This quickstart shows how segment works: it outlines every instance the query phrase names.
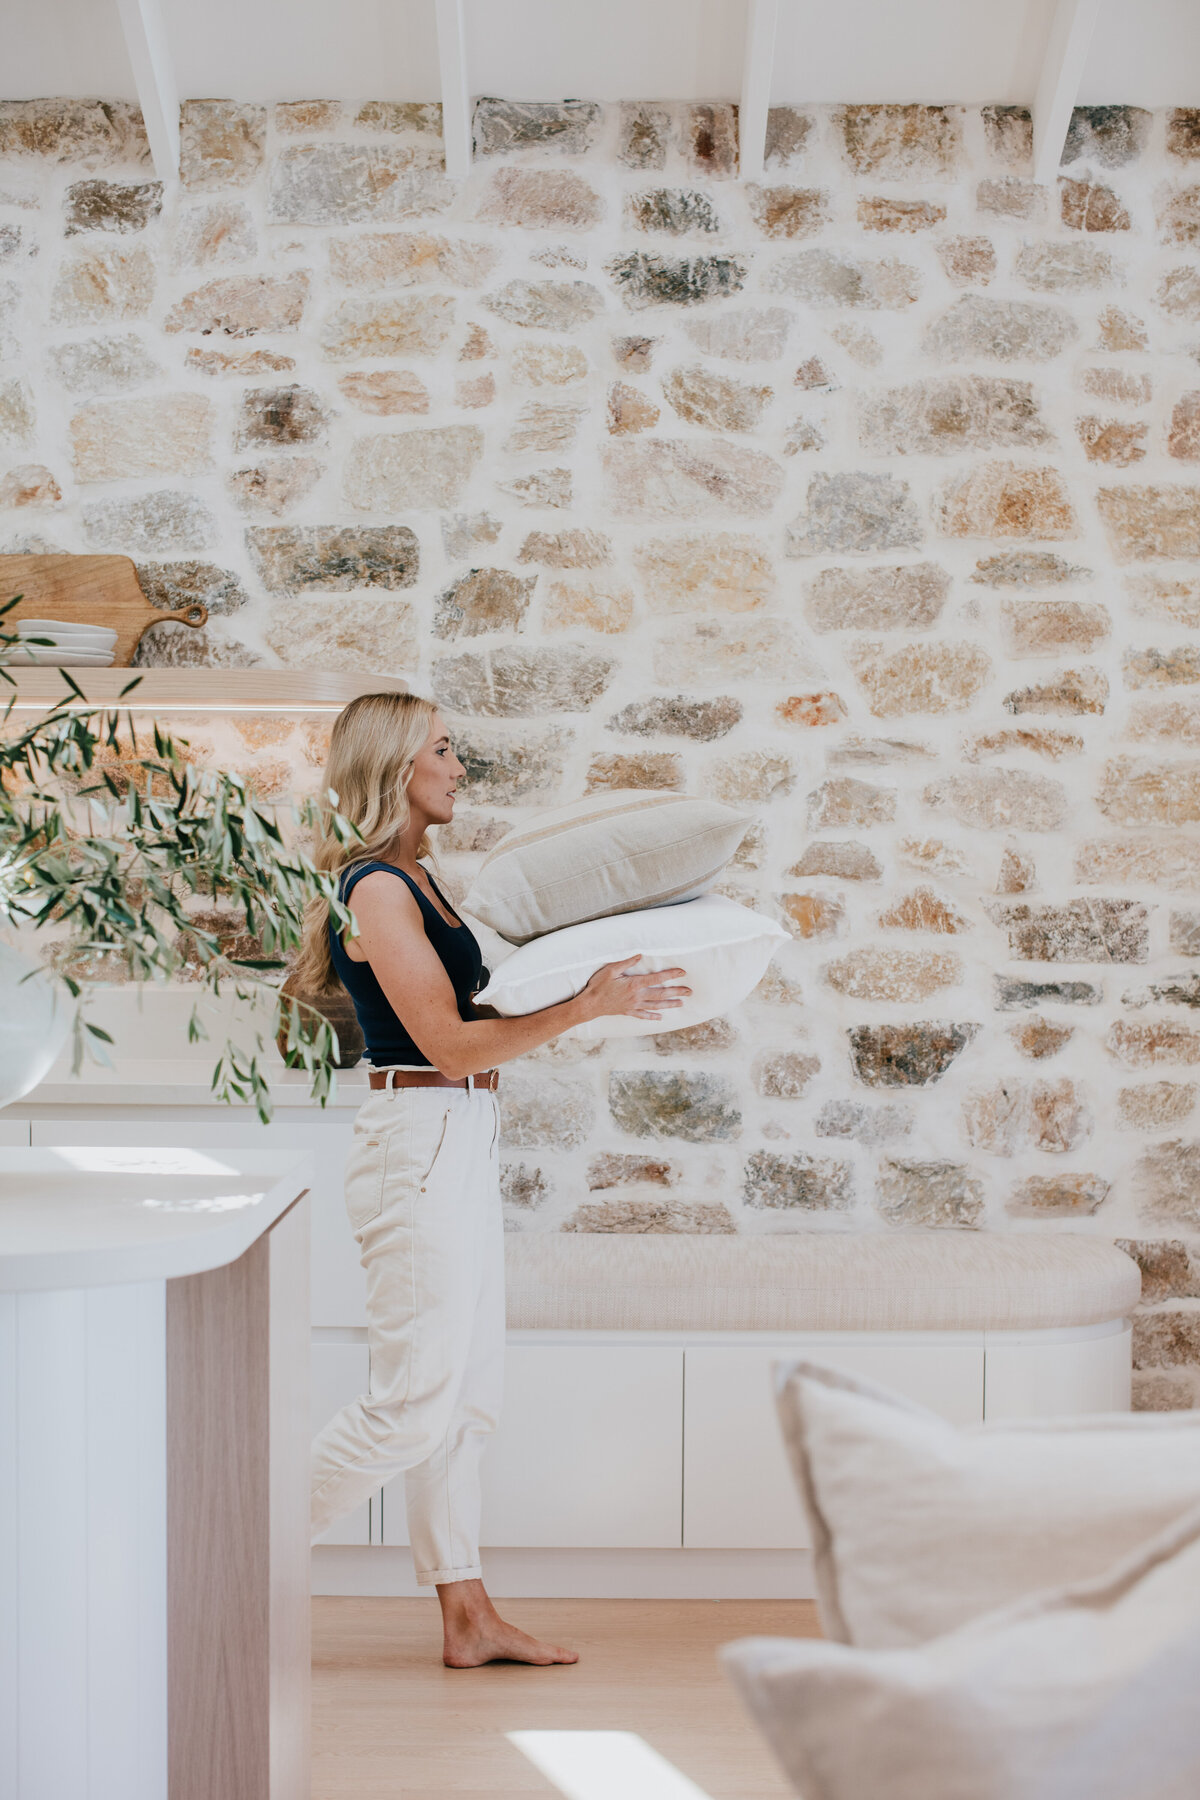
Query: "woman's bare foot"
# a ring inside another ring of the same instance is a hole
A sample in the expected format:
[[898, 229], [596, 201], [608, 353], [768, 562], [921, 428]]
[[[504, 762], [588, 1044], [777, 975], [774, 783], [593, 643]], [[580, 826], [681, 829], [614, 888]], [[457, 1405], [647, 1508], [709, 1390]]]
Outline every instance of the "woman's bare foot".
[[493, 1661], [504, 1660], [539, 1666], [576, 1663], [577, 1653], [536, 1639], [509, 1624], [498, 1615], [480, 1579], [441, 1584], [437, 1590], [442, 1609], [444, 1633], [443, 1662], [449, 1668], [474, 1668]]

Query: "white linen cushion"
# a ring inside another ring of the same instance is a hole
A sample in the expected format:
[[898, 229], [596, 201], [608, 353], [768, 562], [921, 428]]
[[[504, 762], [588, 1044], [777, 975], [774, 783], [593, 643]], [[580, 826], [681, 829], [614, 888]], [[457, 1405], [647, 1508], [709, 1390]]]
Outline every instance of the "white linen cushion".
[[711, 887], [739, 845], [750, 823], [749, 816], [712, 800], [649, 790], [620, 790], [592, 795], [564, 807], [544, 811], [507, 834], [486, 857], [464, 902], [469, 911], [510, 941], [521, 945], [546, 933], [594, 919], [694, 898]]
[[776, 1369], [777, 1401], [784, 1437], [811, 1528], [820, 1616], [827, 1637], [871, 1649], [917, 1645], [1041, 1589], [1094, 1577], [1200, 1503], [1200, 1412], [1090, 1415], [1066, 1420], [1003, 1421], [958, 1429], [898, 1394], [805, 1359]]
[[515, 950], [475, 999], [505, 1016], [520, 1016], [569, 999], [579, 992], [600, 967], [638, 954], [638, 972], [684, 967], [691, 996], [679, 1007], [664, 1010], [659, 1021], [622, 1015], [604, 1016], [572, 1028], [566, 1035], [587, 1039], [640, 1036], [699, 1024], [741, 1002], [761, 980], [777, 944], [788, 934], [776, 923], [725, 897], [709, 896], [675, 905], [625, 913], [553, 932]]
[[1093, 1582], [1065, 1587], [992, 1614], [916, 1650], [865, 1651], [817, 1641], [753, 1638], [723, 1648], [723, 1664], [803, 1800], [1194, 1800], [1200, 1789], [1200, 1512], [1193, 1512]]

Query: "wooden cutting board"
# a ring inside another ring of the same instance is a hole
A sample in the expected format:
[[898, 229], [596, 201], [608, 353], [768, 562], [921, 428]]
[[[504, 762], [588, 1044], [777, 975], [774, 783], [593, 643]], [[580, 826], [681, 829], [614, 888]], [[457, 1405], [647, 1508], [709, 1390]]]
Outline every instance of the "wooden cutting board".
[[164, 611], [153, 606], [140, 589], [133, 561], [124, 555], [0, 555], [0, 605], [20, 593], [22, 602], [0, 620], [0, 626], [11, 630], [13, 621], [28, 617], [108, 627], [118, 633], [114, 654], [114, 666], [130, 666], [140, 638], [151, 625], [168, 620], [199, 628], [207, 621], [207, 608], [198, 601], [176, 611]]

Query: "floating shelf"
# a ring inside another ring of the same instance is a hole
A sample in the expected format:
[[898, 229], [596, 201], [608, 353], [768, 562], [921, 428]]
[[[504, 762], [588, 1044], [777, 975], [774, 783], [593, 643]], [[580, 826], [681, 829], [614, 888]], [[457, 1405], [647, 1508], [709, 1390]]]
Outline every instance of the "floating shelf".
[[[74, 708], [119, 706], [137, 713], [196, 712], [272, 712], [306, 714], [338, 711], [362, 693], [409, 692], [407, 682], [395, 676], [267, 668], [76, 668], [69, 672], [86, 697], [83, 703], [71, 696], [57, 668], [8, 668], [15, 685], [14, 711], [43, 711], [62, 702]], [[14, 692], [0, 680], [0, 714]], [[122, 689], [137, 678], [139, 684], [125, 699], [120, 698]]]

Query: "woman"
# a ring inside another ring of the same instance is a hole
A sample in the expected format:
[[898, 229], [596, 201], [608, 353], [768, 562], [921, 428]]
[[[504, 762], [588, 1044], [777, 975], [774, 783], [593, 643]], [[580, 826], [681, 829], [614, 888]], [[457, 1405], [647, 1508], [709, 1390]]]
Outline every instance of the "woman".
[[473, 1667], [498, 1658], [537, 1664], [574, 1662], [574, 1653], [532, 1639], [500, 1619], [483, 1588], [478, 1554], [480, 1457], [500, 1410], [504, 1337], [503, 1248], [498, 1172], [498, 1065], [540, 1046], [577, 1023], [614, 1013], [656, 1020], [689, 990], [664, 984], [685, 973], [633, 974], [635, 958], [602, 968], [575, 999], [520, 1018], [485, 1017], [471, 997], [487, 980], [478, 945], [420, 860], [429, 854], [428, 829], [451, 819], [462, 768], [433, 703], [407, 694], [360, 696], [340, 714], [332, 734], [326, 784], [363, 838], [351, 851], [327, 833], [315, 851], [319, 866], [340, 872], [339, 895], [352, 908], [356, 930], [338, 939], [323, 901], [311, 907], [298, 974], [304, 990], [318, 995], [342, 982], [352, 997], [365, 1038], [371, 1093], [358, 1114], [346, 1178], [346, 1204], [366, 1274], [371, 1392], [336, 1414], [313, 1444], [313, 1537], [395, 1475], [405, 1471], [408, 1520], [418, 1582], [438, 1588], [447, 1667]]

